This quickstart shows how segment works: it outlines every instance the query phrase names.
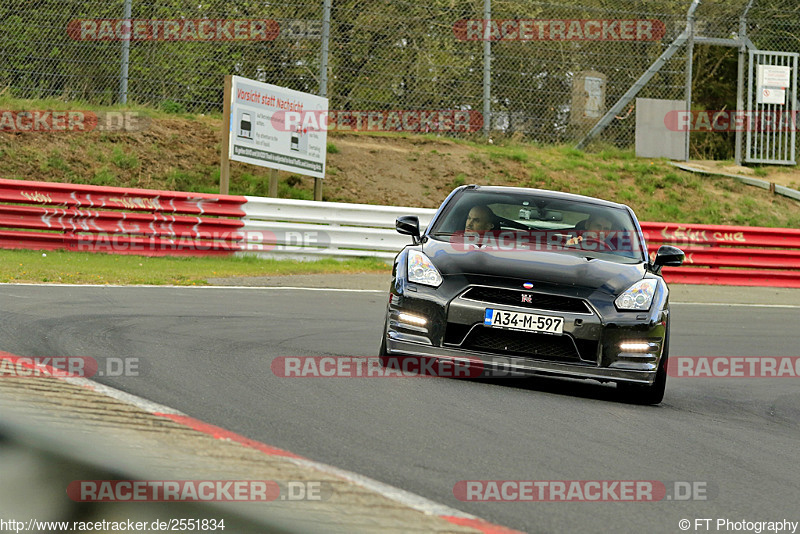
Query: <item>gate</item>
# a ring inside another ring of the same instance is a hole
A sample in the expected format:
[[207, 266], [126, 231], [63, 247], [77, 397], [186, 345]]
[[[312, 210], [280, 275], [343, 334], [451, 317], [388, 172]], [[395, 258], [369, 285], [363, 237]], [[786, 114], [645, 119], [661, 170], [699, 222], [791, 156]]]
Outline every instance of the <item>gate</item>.
[[762, 51], [750, 49], [749, 55], [748, 95], [745, 162], [758, 163], [795, 165], [796, 143], [797, 81], [798, 53]]

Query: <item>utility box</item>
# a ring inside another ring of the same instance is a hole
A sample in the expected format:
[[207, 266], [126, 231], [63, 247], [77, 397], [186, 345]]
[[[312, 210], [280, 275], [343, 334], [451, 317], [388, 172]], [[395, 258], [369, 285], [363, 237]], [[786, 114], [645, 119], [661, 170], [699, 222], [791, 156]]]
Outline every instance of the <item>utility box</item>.
[[577, 125], [595, 124], [606, 112], [606, 98], [607, 76], [601, 72], [593, 71], [583, 71], [576, 74], [573, 81], [572, 104], [570, 118], [570, 124]]
[[684, 100], [668, 100], [641, 98], [636, 98], [636, 115], [635, 152], [637, 157], [656, 158], [666, 158], [676, 160], [686, 160], [686, 141], [690, 127], [679, 120], [686, 112], [686, 104]]

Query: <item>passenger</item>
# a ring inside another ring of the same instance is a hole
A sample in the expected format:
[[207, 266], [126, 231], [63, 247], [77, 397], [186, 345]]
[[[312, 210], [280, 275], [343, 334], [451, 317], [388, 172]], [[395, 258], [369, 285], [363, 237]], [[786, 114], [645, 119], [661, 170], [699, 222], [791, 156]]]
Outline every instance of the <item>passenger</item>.
[[[583, 234], [590, 233], [585, 237], [603, 241], [602, 236], [607, 235], [611, 232], [614, 226], [612, 219], [605, 215], [601, 214], [593, 214], [586, 220], [575, 226]], [[569, 239], [566, 243], [567, 246], [575, 245], [585, 240], [582, 234]]]

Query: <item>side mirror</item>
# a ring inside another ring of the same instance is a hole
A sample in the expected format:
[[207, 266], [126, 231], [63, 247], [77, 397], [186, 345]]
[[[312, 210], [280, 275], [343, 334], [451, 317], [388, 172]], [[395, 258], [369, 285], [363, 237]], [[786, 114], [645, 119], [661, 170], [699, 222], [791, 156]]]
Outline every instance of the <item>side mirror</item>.
[[653, 265], [659, 269], [664, 266], [671, 267], [676, 267], [681, 266], [685, 258], [684, 252], [678, 248], [667, 245], [662, 245], [657, 251]]
[[420, 237], [419, 220], [417, 216], [401, 216], [396, 219], [396, 229], [398, 233], [412, 236], [414, 244], [418, 244]]

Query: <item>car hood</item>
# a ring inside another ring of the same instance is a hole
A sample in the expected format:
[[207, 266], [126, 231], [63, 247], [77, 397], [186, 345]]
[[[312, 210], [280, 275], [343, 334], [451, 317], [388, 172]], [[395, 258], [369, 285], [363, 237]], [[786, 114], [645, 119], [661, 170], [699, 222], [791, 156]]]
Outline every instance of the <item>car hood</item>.
[[430, 239], [423, 245], [423, 251], [432, 261], [443, 276], [454, 275], [474, 275], [511, 278], [547, 285], [570, 286], [576, 289], [580, 288], [617, 295], [645, 276], [645, 263], [624, 264], [595, 258], [589, 259], [576, 253], [527, 250], [516, 250], [504, 251], [480, 249], [464, 250], [464, 246], [456, 247], [448, 243]]

